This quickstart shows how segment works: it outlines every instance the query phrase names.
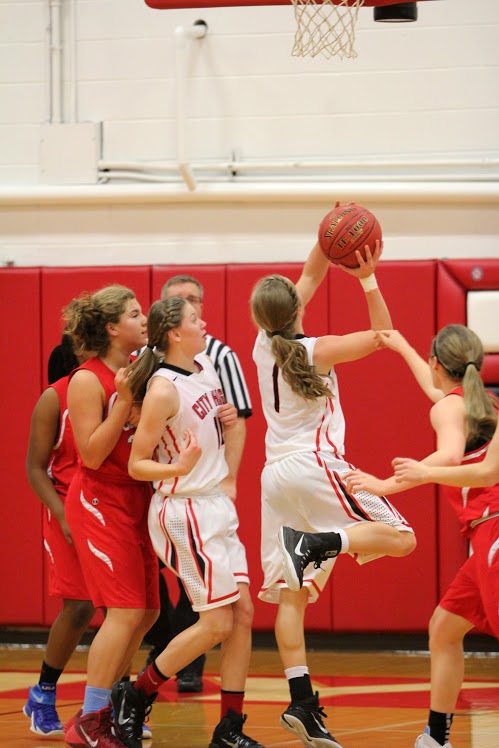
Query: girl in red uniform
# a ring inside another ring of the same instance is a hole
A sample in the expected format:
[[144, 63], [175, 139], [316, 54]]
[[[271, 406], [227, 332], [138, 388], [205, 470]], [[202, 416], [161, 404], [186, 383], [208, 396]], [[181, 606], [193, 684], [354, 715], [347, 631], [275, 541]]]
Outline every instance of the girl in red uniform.
[[130, 354], [147, 343], [146, 320], [133, 291], [117, 285], [75, 299], [66, 312], [66, 330], [72, 337], [76, 349], [96, 353], [73, 373], [68, 387], [68, 404], [79, 461], [79, 467], [69, 489], [66, 505], [66, 516], [78, 553], [89, 592], [94, 606], [106, 608], [106, 617], [89, 650], [87, 684], [83, 709], [64, 727], [66, 742], [72, 746], [97, 746], [107, 748], [124, 745], [115, 735], [111, 718], [110, 696], [112, 684], [124, 674], [143, 637], [158, 615], [159, 601], [158, 564], [148, 535], [147, 516], [151, 493], [149, 483], [133, 480], [128, 473], [127, 466], [137, 417], [133, 410], [132, 394], [126, 382], [124, 370], [130, 360]]
[[79, 364], [71, 349], [71, 358], [52, 365], [49, 369], [50, 386], [43, 392], [33, 410], [26, 463], [27, 476], [33, 491], [45, 506], [43, 514], [43, 530], [44, 546], [49, 558], [48, 594], [62, 599], [62, 609], [51, 627], [38, 684], [29, 689], [29, 698], [23, 709], [24, 714], [31, 720], [31, 732], [48, 737], [64, 733], [56, 709], [56, 684], [94, 613], [76, 552], [64, 514], [64, 504], [68, 488], [76, 468], [77, 459], [67, 407], [67, 391], [70, 371]]
[[[428, 724], [423, 734], [416, 739], [415, 748], [450, 748], [449, 736], [453, 715], [464, 675], [463, 638], [475, 626], [483, 632], [499, 637], [499, 487], [498, 483], [488, 488], [448, 489], [448, 496], [459, 517], [463, 535], [471, 541], [473, 553], [460, 570], [434, 612], [429, 627], [431, 662], [431, 702]], [[430, 411], [430, 419], [437, 436], [437, 450], [423, 460], [424, 469], [430, 472], [438, 466], [450, 466], [478, 462], [484, 459], [497, 422], [497, 401], [486, 392], [479, 374], [484, 357], [483, 346], [475, 333], [461, 325], [450, 325], [439, 331], [432, 344], [429, 368], [401, 335], [393, 331], [379, 333], [384, 345], [400, 353], [409, 365], [420, 385], [435, 403]], [[367, 490], [377, 494], [392, 494], [412, 487], [416, 484], [405, 479], [406, 473], [399, 469], [399, 475], [383, 481], [359, 471], [352, 472], [347, 483], [349, 490]]]

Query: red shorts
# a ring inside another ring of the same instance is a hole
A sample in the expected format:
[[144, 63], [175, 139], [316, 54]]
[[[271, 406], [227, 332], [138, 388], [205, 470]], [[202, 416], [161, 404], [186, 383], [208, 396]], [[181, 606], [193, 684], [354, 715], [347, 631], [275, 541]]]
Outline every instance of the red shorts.
[[117, 608], [156, 609], [160, 608], [159, 595], [158, 560], [151, 543], [147, 525], [148, 508], [151, 496], [151, 488], [148, 482], [114, 482], [106, 476], [98, 480], [85, 470], [76, 473], [68, 492], [65, 505], [66, 516], [78, 554], [90, 597], [95, 607]]
[[478, 629], [483, 632], [499, 638], [499, 518], [493, 518], [480, 524], [472, 531], [471, 538], [473, 553], [459, 571], [440, 603], [441, 607], [448, 611], [464, 618], [470, 622]]
[[89, 600], [90, 596], [84, 578], [75, 545], [68, 542], [57, 519], [44, 507], [43, 518], [43, 527], [44, 547], [49, 557], [49, 570], [48, 587], [49, 595], [63, 599], [82, 600]]

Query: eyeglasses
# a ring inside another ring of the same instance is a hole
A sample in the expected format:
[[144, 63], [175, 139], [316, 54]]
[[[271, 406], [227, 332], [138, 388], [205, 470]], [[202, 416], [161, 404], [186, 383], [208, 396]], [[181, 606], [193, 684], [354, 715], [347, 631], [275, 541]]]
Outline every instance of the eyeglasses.
[[202, 297], [194, 295], [190, 295], [186, 297], [185, 297], [188, 302], [192, 304], [201, 304], [204, 302], [203, 301]]

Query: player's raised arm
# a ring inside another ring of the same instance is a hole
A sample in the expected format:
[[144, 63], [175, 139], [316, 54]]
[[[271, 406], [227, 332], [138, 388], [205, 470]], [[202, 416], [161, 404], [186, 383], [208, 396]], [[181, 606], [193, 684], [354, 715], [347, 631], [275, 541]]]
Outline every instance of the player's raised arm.
[[338, 265], [343, 271], [358, 278], [364, 291], [369, 314], [371, 329], [375, 330], [392, 329], [392, 323], [390, 313], [386, 303], [377, 283], [375, 272], [378, 263], [382, 253], [382, 243], [377, 239], [373, 252], [367, 244], [363, 249], [363, 254], [358, 249], [355, 253], [358, 263], [358, 267], [350, 267]]
[[323, 254], [317, 242], [312, 249], [303, 267], [302, 273], [296, 284], [296, 288], [302, 304], [304, 307], [309, 302], [326, 276], [330, 263]]
[[431, 374], [428, 364], [416, 351], [403, 336], [399, 331], [393, 330], [385, 330], [381, 329], [378, 336], [380, 343], [384, 346], [400, 354], [405, 361], [421, 388], [425, 393], [433, 402], [437, 402], [444, 397], [444, 393], [433, 385]]

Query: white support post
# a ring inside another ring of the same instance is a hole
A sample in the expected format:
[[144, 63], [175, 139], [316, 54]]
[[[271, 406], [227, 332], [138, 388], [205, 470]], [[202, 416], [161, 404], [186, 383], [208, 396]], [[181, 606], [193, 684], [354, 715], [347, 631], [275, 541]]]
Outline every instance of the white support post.
[[176, 122], [177, 144], [177, 162], [179, 171], [185, 183], [190, 191], [195, 191], [197, 183], [186, 155], [186, 110], [187, 62], [186, 58], [187, 40], [205, 38], [208, 27], [204, 21], [198, 20], [189, 29], [179, 25], [175, 30], [176, 92]]

